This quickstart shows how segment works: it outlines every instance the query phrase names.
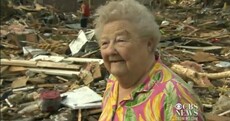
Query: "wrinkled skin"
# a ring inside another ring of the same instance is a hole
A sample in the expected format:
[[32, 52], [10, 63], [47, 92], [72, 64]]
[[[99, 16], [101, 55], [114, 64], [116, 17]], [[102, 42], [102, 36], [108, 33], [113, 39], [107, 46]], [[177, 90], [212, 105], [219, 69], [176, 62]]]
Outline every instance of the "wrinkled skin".
[[124, 20], [117, 20], [119, 21], [114, 21], [106, 24], [103, 29], [102, 34], [101, 34], [99, 43], [100, 45], [101, 53], [106, 69], [117, 78], [121, 83], [121, 85], [126, 86], [128, 87], [133, 85], [145, 75], [153, 63], [154, 59], [154, 55], [151, 50], [153, 49], [151, 49], [153, 45], [152, 41], [148, 40], [144, 40], [139, 37], [134, 24]]

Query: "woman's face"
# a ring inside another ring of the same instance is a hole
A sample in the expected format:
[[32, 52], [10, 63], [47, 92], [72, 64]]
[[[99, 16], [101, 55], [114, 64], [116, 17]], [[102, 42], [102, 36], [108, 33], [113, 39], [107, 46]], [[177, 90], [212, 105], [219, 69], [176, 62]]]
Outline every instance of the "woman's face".
[[135, 28], [135, 24], [131, 24], [131, 23], [125, 20], [118, 20], [106, 24], [103, 29], [100, 38], [99, 45], [100, 43], [101, 54], [104, 61], [105, 66], [109, 72], [115, 76], [119, 77], [128, 76], [133, 76], [133, 75], [142, 73], [146, 68], [147, 62], [144, 60], [149, 60], [151, 54], [152, 54], [149, 50], [151, 44], [147, 41], [140, 39], [138, 35], [139, 35]]

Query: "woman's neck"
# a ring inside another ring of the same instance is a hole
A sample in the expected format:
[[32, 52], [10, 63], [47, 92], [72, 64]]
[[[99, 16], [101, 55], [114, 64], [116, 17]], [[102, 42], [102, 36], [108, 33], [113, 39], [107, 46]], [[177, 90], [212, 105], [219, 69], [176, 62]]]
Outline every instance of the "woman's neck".
[[133, 89], [139, 85], [142, 81], [148, 74], [149, 72], [152, 68], [155, 63], [155, 59], [152, 59], [154, 60], [150, 60], [152, 61], [148, 63], [145, 70], [141, 73], [140, 74], [126, 75], [122, 77], [116, 77], [119, 83], [119, 87], [122, 89]]

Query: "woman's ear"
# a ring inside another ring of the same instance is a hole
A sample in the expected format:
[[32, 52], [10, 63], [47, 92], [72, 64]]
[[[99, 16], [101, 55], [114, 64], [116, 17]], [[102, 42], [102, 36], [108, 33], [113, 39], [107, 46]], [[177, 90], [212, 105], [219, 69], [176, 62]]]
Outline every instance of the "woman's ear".
[[150, 39], [148, 39], [147, 42], [147, 47], [149, 51], [149, 52], [153, 52], [154, 48], [154, 42], [152, 38]]

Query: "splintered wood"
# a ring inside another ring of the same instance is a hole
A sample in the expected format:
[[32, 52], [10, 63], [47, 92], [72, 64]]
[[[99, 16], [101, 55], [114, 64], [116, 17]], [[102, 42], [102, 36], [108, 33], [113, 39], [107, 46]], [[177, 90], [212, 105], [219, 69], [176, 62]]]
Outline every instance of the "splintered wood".
[[201, 86], [214, 86], [208, 81], [205, 82], [204, 76], [205, 77], [206, 77], [210, 79], [217, 79], [226, 78], [230, 78], [230, 71], [223, 72], [217, 73], [207, 73], [197, 72], [193, 70], [177, 64], [173, 64], [171, 68], [174, 71], [182, 76], [186, 76], [186, 77], [191, 79], [197, 84]]

